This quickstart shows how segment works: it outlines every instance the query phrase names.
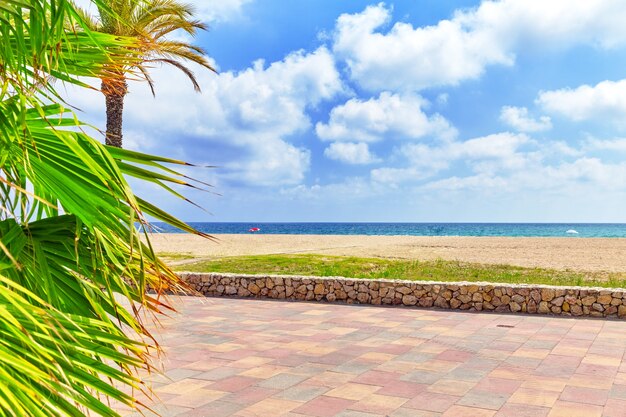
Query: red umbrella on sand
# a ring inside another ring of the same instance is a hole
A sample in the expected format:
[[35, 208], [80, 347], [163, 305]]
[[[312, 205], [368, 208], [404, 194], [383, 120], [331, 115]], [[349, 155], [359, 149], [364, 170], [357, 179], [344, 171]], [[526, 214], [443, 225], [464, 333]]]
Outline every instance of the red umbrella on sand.
[[253, 227], [249, 229], [249, 232], [252, 233], [259, 232], [260, 230], [261, 229], [257, 227]]

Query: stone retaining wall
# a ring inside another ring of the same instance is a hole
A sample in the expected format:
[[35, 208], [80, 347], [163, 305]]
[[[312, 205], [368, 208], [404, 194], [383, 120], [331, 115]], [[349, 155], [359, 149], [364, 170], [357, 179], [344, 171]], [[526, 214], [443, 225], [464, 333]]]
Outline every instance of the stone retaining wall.
[[515, 285], [484, 283], [452, 283], [413, 281], [359, 279], [328, 277], [278, 276], [205, 273], [184, 273], [180, 276], [200, 293], [206, 296], [226, 296], [336, 302], [360, 304], [430, 307], [475, 311], [485, 310], [499, 312], [604, 317], [626, 317], [626, 289], [613, 289], [578, 287], [563, 287], [532, 285]]

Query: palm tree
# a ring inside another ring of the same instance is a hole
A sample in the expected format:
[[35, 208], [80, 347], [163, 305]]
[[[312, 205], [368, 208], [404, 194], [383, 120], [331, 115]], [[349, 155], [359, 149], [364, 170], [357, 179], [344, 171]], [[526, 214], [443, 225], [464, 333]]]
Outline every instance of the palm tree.
[[[176, 31], [183, 31], [192, 36], [199, 30], [206, 30], [206, 26], [193, 18], [194, 11], [192, 6], [179, 3], [175, 0], [107, 0], [98, 7], [99, 21], [89, 19], [91, 30], [121, 36], [134, 37], [141, 41], [143, 48], [140, 62], [136, 63], [135, 67], [147, 81], [154, 96], [154, 86], [148, 70], [151, 64], [165, 63], [180, 69], [191, 81], [195, 90], [200, 92], [200, 87], [192, 71], [179, 61], [192, 61], [210, 70], [215, 71], [206, 58], [204, 50], [182, 40], [171, 40], [166, 37]], [[113, 67], [106, 77], [102, 78], [101, 90], [105, 97], [106, 107], [106, 144], [122, 148], [122, 135], [124, 98], [128, 91], [126, 70]], [[88, 17], [88, 13], [82, 12], [84, 17]]]
[[[185, 289], [179, 279], [152, 251], [146, 231], [145, 214], [192, 232], [191, 228], [133, 193], [124, 177], [132, 177], [157, 184], [170, 191], [169, 184], [185, 184], [185, 178], [161, 164], [180, 162], [106, 146], [82, 131], [75, 115], [63, 106], [52, 79], [85, 86], [81, 77], [108, 77], [112, 68], [131, 68], [141, 63], [141, 44], [135, 39], [90, 32], [68, 0], [0, 0], [0, 171], [0, 416], [79, 416], [92, 412], [104, 416], [117, 416], [108, 398], [135, 408], [142, 405], [122, 387], [146, 390], [137, 374], [138, 370], [150, 370], [149, 353], [158, 347], [146, 327], [145, 312], [155, 316], [169, 308], [163, 297], [164, 290]], [[68, 19], [74, 24], [75, 30], [68, 31]], [[153, 288], [155, 293], [147, 294], [146, 288]]]

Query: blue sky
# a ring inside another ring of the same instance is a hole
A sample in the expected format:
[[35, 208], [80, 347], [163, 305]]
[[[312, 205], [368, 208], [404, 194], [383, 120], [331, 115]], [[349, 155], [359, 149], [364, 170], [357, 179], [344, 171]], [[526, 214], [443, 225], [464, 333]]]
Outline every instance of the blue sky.
[[[191, 192], [190, 197], [213, 214], [206, 213], [140, 184], [136, 190], [187, 221], [361, 221], [626, 222], [626, 33], [622, 28], [626, 13], [622, 0], [554, 0], [454, 1], [448, 0], [400, 1], [381, 3], [361, 1], [195, 0], [199, 16], [212, 27], [194, 41], [205, 48], [219, 70], [219, 75], [196, 69], [203, 93], [194, 93], [189, 82], [175, 68], [153, 68], [158, 94], [154, 100], [145, 84], [133, 83], [125, 104], [125, 143], [128, 148], [176, 157], [202, 165], [219, 165], [216, 169], [190, 169], [186, 173], [214, 184], [217, 195]], [[103, 98], [97, 93], [68, 89], [68, 100], [84, 110], [83, 119], [104, 127]]]

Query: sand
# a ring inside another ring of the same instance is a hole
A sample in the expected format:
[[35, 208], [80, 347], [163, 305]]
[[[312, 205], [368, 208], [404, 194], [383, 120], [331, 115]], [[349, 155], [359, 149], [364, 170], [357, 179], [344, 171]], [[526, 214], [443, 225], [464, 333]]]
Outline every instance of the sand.
[[540, 238], [518, 237], [452, 237], [448, 236], [434, 237], [411, 236], [279, 235], [250, 234], [242, 235], [214, 235], [218, 240], [214, 242], [195, 236], [183, 234], [153, 234], [152, 241], [156, 251], [161, 252], [190, 254], [197, 258], [211, 258], [229, 256], [267, 254], [317, 254], [428, 260], [444, 259], [487, 264], [503, 264], [584, 271], [626, 272], [626, 239], [610, 238]]

